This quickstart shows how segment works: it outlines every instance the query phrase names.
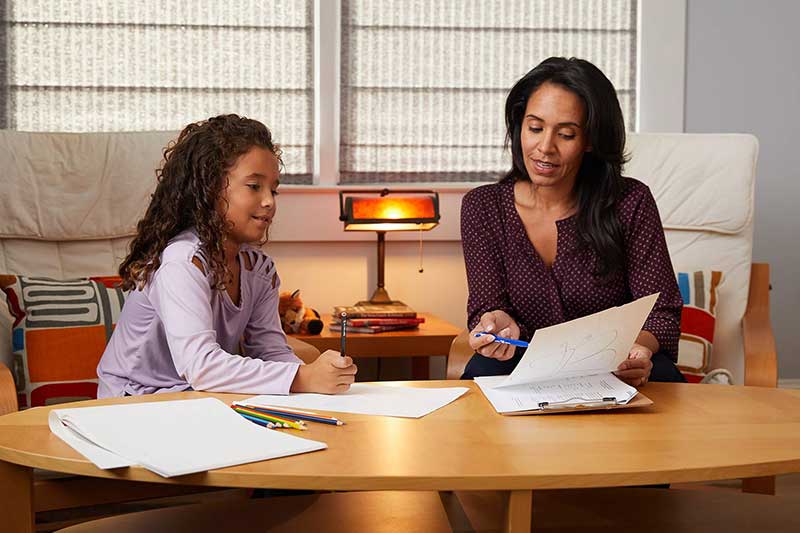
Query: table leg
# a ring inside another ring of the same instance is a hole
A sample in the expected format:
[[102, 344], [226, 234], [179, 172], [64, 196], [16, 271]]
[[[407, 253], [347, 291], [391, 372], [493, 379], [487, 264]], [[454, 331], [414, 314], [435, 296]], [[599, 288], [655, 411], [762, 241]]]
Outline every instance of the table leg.
[[35, 532], [33, 502], [33, 473], [32, 468], [6, 462], [0, 460], [0, 516], [3, 523], [3, 531], [30, 533]]
[[425, 356], [421, 357], [412, 357], [412, 380], [427, 380], [430, 378], [429, 365], [429, 357]]
[[506, 506], [503, 532], [507, 533], [530, 533], [531, 529], [532, 507], [532, 491], [528, 490], [509, 491]]

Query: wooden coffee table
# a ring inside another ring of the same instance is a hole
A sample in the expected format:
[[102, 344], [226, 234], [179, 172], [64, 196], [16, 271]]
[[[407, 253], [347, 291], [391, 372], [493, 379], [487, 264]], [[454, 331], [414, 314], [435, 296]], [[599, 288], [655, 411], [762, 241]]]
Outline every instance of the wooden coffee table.
[[[429, 376], [429, 356], [447, 356], [452, 340], [463, 330], [430, 313], [418, 313], [418, 316], [425, 318], [425, 322], [415, 329], [392, 331], [373, 334], [356, 333], [348, 332], [347, 337], [347, 355], [356, 358], [412, 357], [412, 377], [417, 380], [426, 380]], [[325, 314], [321, 316], [325, 325], [323, 331], [318, 335], [292, 335], [297, 338], [312, 345], [322, 352], [326, 350], [340, 350], [340, 333], [330, 331], [331, 314]]]
[[[200, 486], [302, 489], [349, 491], [399, 490], [472, 491], [491, 490], [504, 492], [505, 530], [530, 531], [532, 492], [539, 489], [627, 486], [764, 476], [800, 471], [800, 391], [734, 386], [649, 383], [642, 391], [655, 402], [651, 407], [598, 413], [508, 417], [498, 415], [471, 381], [430, 381], [407, 383], [418, 387], [468, 386], [470, 390], [457, 401], [421, 419], [408, 419], [341, 414], [347, 425], [338, 427], [315, 424], [303, 436], [328, 443], [328, 450], [166, 479], [140, 467], [101, 471], [50, 432], [47, 424], [48, 406], [0, 417], [0, 514], [9, 531], [33, 531], [32, 467], [111, 479]], [[69, 407], [204, 397], [207, 393], [190, 392], [75, 403]], [[228, 403], [245, 395], [212, 394]]]

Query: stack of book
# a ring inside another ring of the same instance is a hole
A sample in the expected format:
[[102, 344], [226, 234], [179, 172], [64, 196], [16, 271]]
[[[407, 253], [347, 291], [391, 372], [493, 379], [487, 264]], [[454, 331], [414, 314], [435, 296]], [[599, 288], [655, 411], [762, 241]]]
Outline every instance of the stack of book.
[[329, 327], [331, 331], [337, 332], [341, 330], [341, 316], [343, 312], [347, 313], [347, 331], [354, 333], [375, 333], [416, 328], [425, 321], [424, 317], [417, 317], [417, 313], [407, 306], [394, 304], [390, 305], [379, 305], [340, 306], [334, 307], [333, 320]]

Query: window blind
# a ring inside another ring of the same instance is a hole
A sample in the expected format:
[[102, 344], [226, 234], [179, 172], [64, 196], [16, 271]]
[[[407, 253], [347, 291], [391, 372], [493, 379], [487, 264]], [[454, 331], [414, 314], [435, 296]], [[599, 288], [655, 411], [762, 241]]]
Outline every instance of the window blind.
[[494, 180], [510, 167], [510, 154], [503, 152], [504, 128], [504, 103], [508, 90], [523, 75], [548, 56], [580, 57], [595, 63], [611, 80], [617, 89], [628, 127], [633, 128], [636, 112], [636, 0], [473, 0], [451, 1], [421, 0], [342, 0], [340, 182], [346, 184], [396, 182], [457, 182]]
[[108, 131], [178, 130], [189, 123], [223, 113], [235, 113], [265, 122], [284, 149], [285, 183], [311, 183], [313, 166], [313, 82], [312, 73], [313, 5], [311, 0], [277, 0], [267, 3], [256, 0], [115, 0], [28, 0], [0, 2], [2, 21], [0, 28], [0, 97], [0, 127], [14, 130], [75, 132]]

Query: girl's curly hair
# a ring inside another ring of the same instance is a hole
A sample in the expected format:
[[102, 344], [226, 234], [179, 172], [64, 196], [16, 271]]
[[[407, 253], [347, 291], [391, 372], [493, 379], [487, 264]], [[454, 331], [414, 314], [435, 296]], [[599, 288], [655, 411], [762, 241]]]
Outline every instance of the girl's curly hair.
[[122, 279], [122, 289], [143, 288], [160, 265], [161, 254], [171, 239], [186, 229], [194, 227], [199, 237], [202, 253], [211, 271], [214, 289], [223, 289], [229, 274], [224, 258], [224, 245], [227, 227], [224, 215], [216, 209], [221, 195], [228, 185], [227, 174], [238, 158], [254, 147], [269, 149], [280, 160], [281, 151], [278, 145], [274, 144], [270, 130], [263, 123], [229, 113], [187, 125], [176, 139], [163, 150], [163, 166], [156, 171], [158, 183], [146, 213], [137, 226], [137, 233], [130, 245], [130, 252], [120, 266], [119, 273]]

